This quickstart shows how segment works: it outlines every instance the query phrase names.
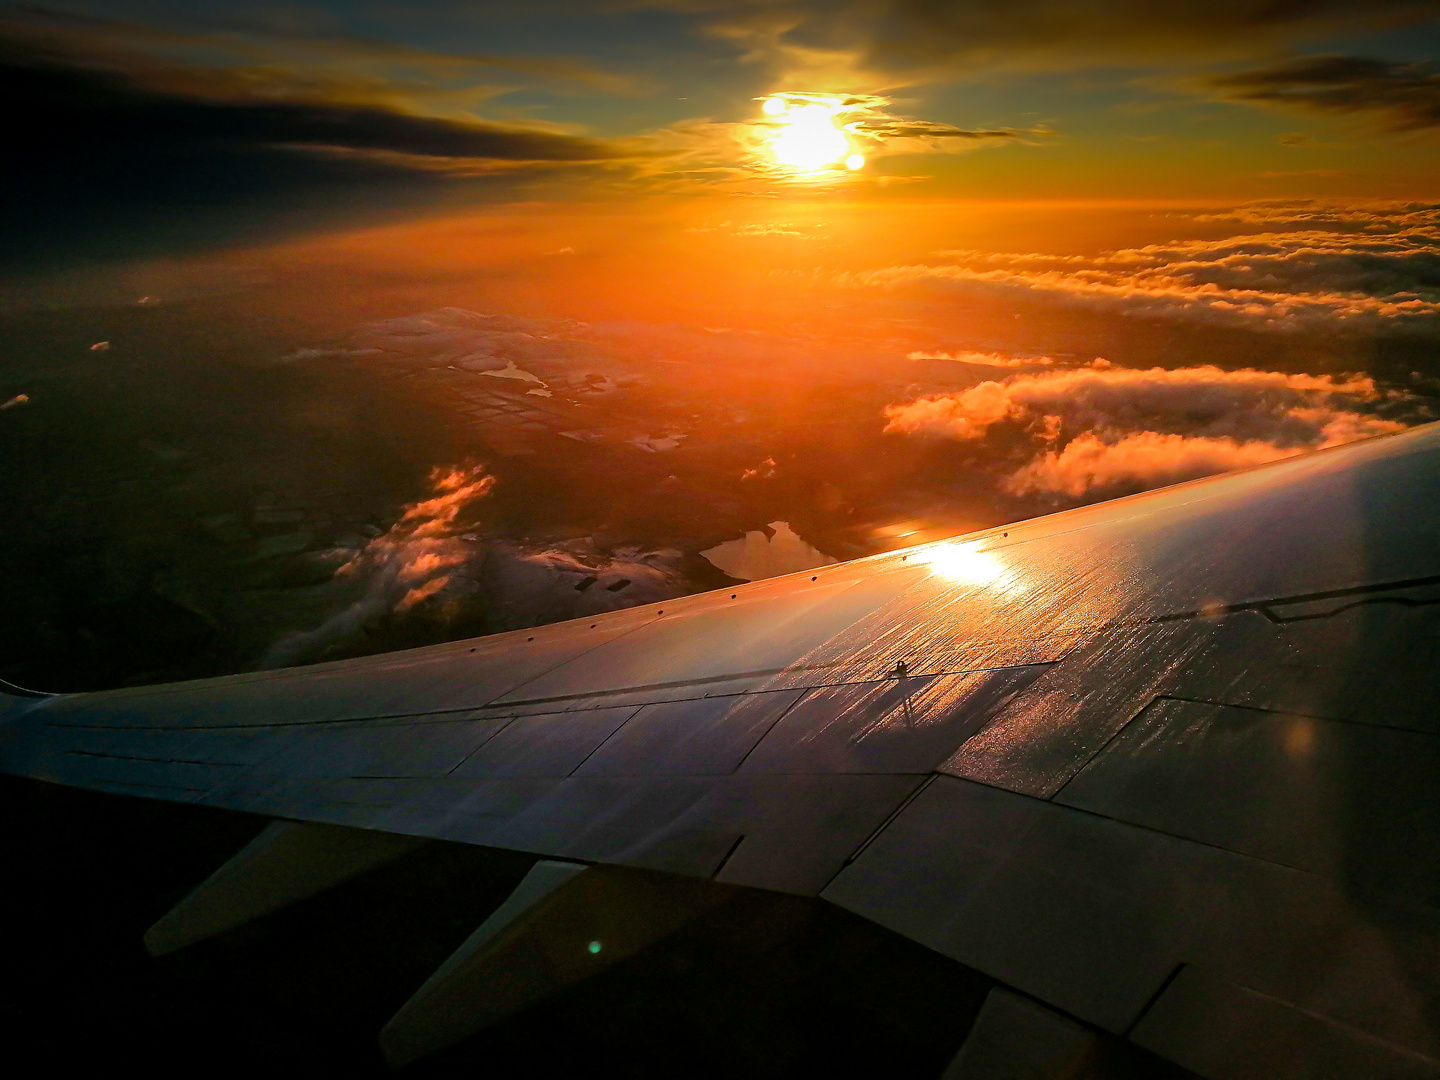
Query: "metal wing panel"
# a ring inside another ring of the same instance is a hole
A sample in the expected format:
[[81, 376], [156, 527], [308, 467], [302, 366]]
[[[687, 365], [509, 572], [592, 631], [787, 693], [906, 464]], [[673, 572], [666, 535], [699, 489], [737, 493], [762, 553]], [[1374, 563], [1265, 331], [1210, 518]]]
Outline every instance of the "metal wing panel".
[[383, 657], [170, 686], [42, 699], [0, 695], [0, 769], [81, 786], [649, 869], [826, 897], [1091, 1023], [1142, 1039], [1180, 1060], [1207, 1060], [1198, 1030], [1240, 1047], [1255, 1031], [1296, 1032], [1358, 1060], [1417, 1062], [1434, 1072], [1440, 1039], [1440, 812], [1440, 427], [1431, 427], [894, 554], [587, 620]]
[[344, 720], [474, 710], [539, 674], [566, 663], [654, 618], [653, 612], [637, 609], [607, 615], [603, 621], [581, 621], [376, 657], [168, 685], [58, 697], [43, 703], [48, 725], [194, 728], [339, 722]]
[[0, 696], [0, 768], [62, 782], [307, 820], [654, 869], [764, 888], [821, 895], [1103, 1028], [1142, 1035], [1178, 1058], [1197, 1053], [1198, 1009], [1244, 1030], [1299, 1031], [1374, 1060], [1431, 1061], [1440, 1053], [1440, 821], [1434, 797], [1440, 764], [1440, 427], [1432, 427], [933, 545], [568, 624], [364, 660], [202, 682], [46, 699]]
[[1039, 665], [944, 676], [903, 677], [876, 682], [852, 683], [810, 690], [775, 724], [737, 768], [740, 773], [805, 773], [828, 772], [925, 774], [933, 771], [940, 762], [1045, 670]]
[[1429, 904], [1440, 904], [1440, 735], [1161, 697], [1150, 706], [1063, 788], [1054, 801], [1110, 818], [1321, 875], [1363, 889], [1409, 896]]
[[1190, 621], [1117, 625], [1103, 630], [1079, 650], [1036, 680], [990, 725], [962, 745], [938, 770], [944, 773], [1043, 798], [1050, 797], [1154, 697], [1170, 673], [1204, 644], [1205, 628]]
[[452, 769], [450, 774], [459, 777], [564, 777], [570, 775], [639, 710], [634, 705], [566, 713], [540, 714], [516, 718]]
[[1402, 899], [1352, 891], [1330, 879], [1058, 805], [942, 776], [915, 798], [822, 895], [1112, 1032], [1131, 1029], [1182, 965], [1197, 964], [1240, 986], [1432, 1058], [1440, 1052], [1440, 1032], [1433, 1019], [1440, 1004], [1440, 909]]
[[725, 775], [734, 771], [765, 735], [800, 698], [804, 690], [780, 690], [647, 704], [575, 772], [581, 776], [692, 776]]

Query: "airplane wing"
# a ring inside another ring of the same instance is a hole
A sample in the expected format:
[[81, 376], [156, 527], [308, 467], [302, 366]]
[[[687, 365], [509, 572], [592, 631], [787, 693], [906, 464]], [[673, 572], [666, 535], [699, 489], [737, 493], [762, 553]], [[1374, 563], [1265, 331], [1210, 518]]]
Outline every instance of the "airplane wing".
[[[984, 1076], [985, 1055], [1028, 1032], [1108, 1032], [1210, 1078], [1440, 1076], [1440, 425], [924, 546], [589, 619], [378, 657], [186, 683], [63, 696], [0, 695], [0, 770], [63, 784], [259, 813], [309, 829], [262, 837], [151, 933], [193, 941], [219, 906], [276, 903], [328, 879], [414, 837], [530, 852], [546, 860], [397, 1018], [387, 1053], [403, 1062], [444, 1041], [404, 1026], [478, 970], [476, 957], [505, 955], [535, 912], [593, 909], [602, 893], [662, 930], [716, 888], [744, 886], [823, 897], [988, 975], [998, 986], [949, 1075]], [[310, 859], [314, 882], [295, 884], [295, 863]]]

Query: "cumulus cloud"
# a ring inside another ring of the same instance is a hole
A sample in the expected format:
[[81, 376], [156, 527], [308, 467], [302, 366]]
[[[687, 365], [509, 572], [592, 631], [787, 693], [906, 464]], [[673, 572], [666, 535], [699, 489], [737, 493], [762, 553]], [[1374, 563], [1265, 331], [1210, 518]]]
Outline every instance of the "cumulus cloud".
[[312, 630], [287, 636], [273, 645], [263, 660], [264, 667], [282, 667], [343, 654], [356, 643], [383, 631], [387, 624], [428, 603], [440, 621], [449, 621], [459, 614], [460, 597], [468, 588], [459, 572], [474, 555], [469, 543], [455, 535], [459, 515], [493, 488], [494, 478], [479, 470], [453, 468], [434, 471], [431, 478], [433, 489], [431, 496], [406, 507], [398, 521], [383, 535], [374, 539], [337, 569], [337, 576], [357, 581], [361, 595]]
[[430, 494], [405, 508], [390, 529], [353, 554], [336, 572], [337, 578], [352, 585], [351, 599], [313, 629], [285, 636], [269, 647], [261, 666], [274, 668], [389, 650], [561, 621], [666, 599], [696, 591], [686, 571], [687, 558], [680, 550], [626, 547], [600, 552], [589, 538], [539, 545], [485, 539], [473, 530], [480, 525], [485, 500], [495, 486], [495, 479], [481, 468], [448, 467], [432, 472]]
[[1192, 434], [1280, 437], [1299, 445], [1315, 442], [1319, 419], [1335, 417], [1343, 407], [1375, 402], [1381, 395], [1370, 377], [1341, 378], [1252, 370], [1227, 371], [1208, 365], [1190, 368], [1137, 370], [1108, 366], [1019, 375], [1000, 381], [986, 381], [960, 393], [923, 398], [904, 406], [887, 406], [888, 430], [912, 433], [923, 432], [964, 439], [983, 437], [991, 426], [1010, 418], [1026, 424], [1047, 416], [1058, 416], [1073, 430], [1124, 430], [1152, 424], [1179, 425]]
[[1403, 430], [1407, 423], [1378, 412], [1399, 402], [1396, 395], [1382, 393], [1369, 377], [1342, 378], [1253, 370], [1226, 371], [1214, 366], [1138, 370], [1108, 366], [1019, 374], [1000, 381], [985, 381], [962, 392], [929, 396], [885, 407], [886, 432], [979, 442], [1004, 423], [1025, 432], [1028, 461], [1002, 477], [1001, 488], [1015, 495], [1044, 493], [1075, 498], [1089, 491], [1142, 488], [1264, 462], [1311, 449]]
[[1425, 202], [1399, 201], [1358, 204], [1335, 203], [1318, 200], [1284, 200], [1280, 201], [1260, 201], [1236, 207], [1193, 214], [1190, 219], [1200, 223], [1226, 222], [1270, 228], [1302, 226], [1313, 229], [1360, 230], [1376, 233], [1387, 233], [1413, 228], [1436, 227], [1440, 204]]
[[1091, 257], [1030, 253], [944, 252], [947, 263], [902, 265], [836, 275], [837, 284], [849, 287], [902, 288], [915, 285], [959, 289], [983, 294], [1039, 297], [1092, 308], [1278, 330], [1297, 330], [1348, 324], [1374, 330], [1389, 326], [1431, 325], [1440, 314], [1440, 211], [1413, 206], [1402, 213], [1371, 212], [1371, 219], [1357, 218], [1339, 228], [1301, 228], [1115, 250]]
[[1352, 115], [1372, 118], [1391, 131], [1406, 132], [1440, 129], [1440, 65], [1348, 56], [1308, 56], [1255, 69], [1212, 76], [1204, 83], [1211, 91], [1228, 100], [1301, 110], [1324, 115]]
[[1239, 442], [1229, 438], [1190, 437], [1149, 431], [1127, 436], [1112, 444], [1091, 433], [1082, 434], [1058, 451], [1048, 451], [1002, 480], [1003, 489], [1018, 495], [1037, 493], [1079, 498], [1092, 489], [1148, 488], [1260, 464], [1302, 452], [1298, 447], [1283, 448], [1264, 441]]

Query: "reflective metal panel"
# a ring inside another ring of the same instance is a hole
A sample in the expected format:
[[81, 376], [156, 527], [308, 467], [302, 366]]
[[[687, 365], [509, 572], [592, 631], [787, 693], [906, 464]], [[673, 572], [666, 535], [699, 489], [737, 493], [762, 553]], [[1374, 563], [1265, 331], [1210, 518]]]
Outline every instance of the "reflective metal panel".
[[924, 774], [930, 772], [994, 713], [1045, 670], [1038, 666], [950, 676], [909, 677], [810, 690], [763, 739], [740, 768], [743, 773], [800, 773], [835, 772]]
[[294, 777], [423, 777], [444, 776], [505, 727], [504, 720], [493, 719], [484, 721], [454, 720], [406, 724], [394, 722], [311, 726], [302, 728], [283, 750], [258, 766], [261, 773]]
[[612, 734], [636, 712], [636, 707], [627, 707], [516, 717], [452, 772], [456, 777], [561, 777], [569, 775]]
[[1139, 716], [1057, 795], [1057, 802], [1319, 874], [1361, 889], [1396, 892], [1440, 905], [1440, 735], [1185, 701], [1160, 700]]
[[658, 618], [628, 636], [618, 648], [600, 648], [522, 686], [500, 699], [504, 702], [544, 699], [665, 683], [750, 673], [765, 674], [782, 670], [839, 631], [895, 595], [902, 582], [830, 572], [813, 575], [818, 581], [786, 579], [762, 583], [763, 588], [742, 592], [708, 594], [709, 603]]
[[1131, 1039], [1200, 1075], [1252, 1080], [1270, 1080], [1279, 1076], [1323, 1077], [1327, 1080], [1431, 1080], [1440, 1075], [1440, 1067], [1434, 1060], [1219, 977], [1194, 965], [1185, 965], [1132, 1032]]
[[1124, 1032], [1137, 1020], [1181, 963], [1194, 963], [1283, 1003], [1434, 1058], [1440, 1053], [1440, 1032], [1432, 1020], [1440, 1006], [1440, 909], [1348, 889], [1319, 876], [1050, 803], [941, 776], [905, 807], [822, 895], [1106, 1030]]
[[786, 711], [800, 698], [802, 690], [776, 691], [646, 705], [578, 770], [578, 776], [607, 776], [722, 775], [732, 772]]
[[1047, 671], [1000, 712], [995, 721], [968, 741], [939, 769], [945, 773], [1031, 795], [1049, 797], [1080, 769], [1125, 723], [1151, 701], [1171, 670], [1183, 663], [1203, 642], [1203, 631], [1190, 622], [1121, 625], [1108, 630], [1084, 648]]

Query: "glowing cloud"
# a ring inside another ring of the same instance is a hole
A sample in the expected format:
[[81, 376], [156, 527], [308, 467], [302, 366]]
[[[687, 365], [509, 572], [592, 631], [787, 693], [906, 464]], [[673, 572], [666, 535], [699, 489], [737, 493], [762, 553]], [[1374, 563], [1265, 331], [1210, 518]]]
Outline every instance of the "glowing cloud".
[[1062, 450], [1045, 453], [1008, 477], [1001, 487], [1015, 494], [1046, 493], [1078, 498], [1092, 489], [1157, 486], [1260, 464], [1301, 453], [1305, 447], [1283, 447], [1261, 440], [1243, 442], [1230, 438], [1191, 437], [1146, 431], [1132, 434], [1111, 445], [1088, 431], [1071, 441]]
[[1263, 463], [1312, 449], [1405, 430], [1408, 418], [1426, 418], [1403, 393], [1378, 389], [1371, 377], [1341, 377], [1244, 369], [1228, 371], [1212, 365], [1171, 369], [1125, 369], [1097, 360], [1081, 368], [1015, 374], [999, 381], [989, 379], [962, 391], [925, 397], [885, 408], [888, 432], [980, 442], [1000, 423], [1011, 423], [1027, 436], [1032, 460], [1003, 478], [998, 486], [1011, 494], [1079, 498], [1094, 490], [1136, 490]]

